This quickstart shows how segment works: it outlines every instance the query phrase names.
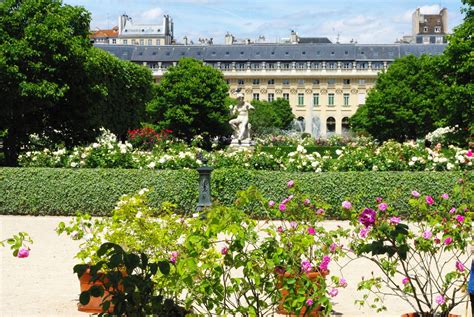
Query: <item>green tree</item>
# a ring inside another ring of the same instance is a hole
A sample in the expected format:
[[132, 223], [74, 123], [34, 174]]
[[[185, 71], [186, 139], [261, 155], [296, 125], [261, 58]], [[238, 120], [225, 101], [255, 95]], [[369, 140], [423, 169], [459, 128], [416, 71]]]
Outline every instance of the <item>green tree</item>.
[[256, 109], [250, 112], [249, 120], [251, 124], [253, 133], [258, 135], [270, 132], [274, 129], [284, 129], [288, 127], [295, 117], [288, 101], [282, 98], [279, 98], [271, 102], [254, 100], [253, 99], [252, 104]]
[[7, 0], [0, 3], [0, 97], [1, 101], [0, 106], [0, 129], [8, 129], [4, 142], [4, 151], [7, 164], [13, 165], [16, 161], [17, 154], [21, 145], [26, 141], [29, 134], [43, 132], [45, 114], [65, 99], [71, 86], [82, 69], [87, 57], [87, 52], [90, 45], [88, 37], [89, 31], [90, 14], [83, 8], [66, 5], [62, 5], [60, 1], [52, 0]]
[[369, 93], [365, 105], [359, 108], [355, 115], [351, 119], [351, 126], [356, 131], [367, 131], [376, 138], [380, 140], [395, 139], [400, 141], [422, 137], [434, 129], [437, 118], [440, 101], [440, 92], [442, 88], [442, 83], [438, 73], [440, 58], [424, 55], [417, 57], [410, 55], [395, 61], [385, 73], [380, 74], [374, 87]]
[[149, 119], [156, 129], [173, 129], [173, 135], [189, 140], [195, 135], [204, 134], [210, 137], [227, 135], [231, 132], [229, 124], [229, 108], [225, 105], [228, 94], [228, 87], [221, 72], [209, 66], [205, 66], [202, 62], [191, 58], [181, 58], [176, 66], [168, 68], [157, 87], [156, 96], [149, 104], [147, 110], [149, 115]]
[[461, 10], [465, 15], [463, 23], [454, 29], [453, 33], [449, 38], [449, 43], [443, 54], [442, 66], [440, 70], [443, 79], [444, 87], [443, 93], [445, 101], [440, 111], [438, 126], [453, 126], [458, 125], [461, 129], [461, 133], [459, 133], [460, 141], [465, 141], [474, 134], [474, 126], [473, 122], [474, 114], [474, 85], [472, 81], [474, 73], [474, 39], [473, 35], [474, 27], [474, 0], [464, 0], [462, 4], [466, 5]]

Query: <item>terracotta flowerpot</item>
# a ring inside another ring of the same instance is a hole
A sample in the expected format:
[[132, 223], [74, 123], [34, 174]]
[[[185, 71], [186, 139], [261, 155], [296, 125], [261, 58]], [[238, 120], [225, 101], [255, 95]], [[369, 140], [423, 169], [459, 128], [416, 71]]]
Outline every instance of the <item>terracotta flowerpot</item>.
[[[422, 313], [410, 312], [412, 313], [407, 313], [400, 316], [403, 317], [435, 317], [439, 315], [435, 315], [428, 313]], [[447, 316], [450, 317], [461, 317], [461, 315], [455, 314], [451, 314], [451, 313]]]
[[[104, 298], [106, 298], [109, 294], [109, 290], [104, 290], [104, 295], [101, 297], [95, 297], [91, 296], [88, 304], [84, 305], [78, 303], [78, 310], [82, 312], [91, 313], [102, 313], [102, 308], [101, 304], [102, 304]], [[104, 273], [98, 273], [100, 279], [93, 282], [90, 281], [92, 277], [88, 269], [79, 279], [80, 285], [80, 289], [81, 293], [90, 289], [94, 285], [102, 286], [105, 284], [102, 280]], [[112, 313], [115, 306], [111, 303], [107, 313]], [[120, 284], [118, 289], [121, 290]], [[110, 296], [108, 299], [110, 300]]]
[[[317, 307], [312, 311], [308, 314], [305, 315], [307, 307], [303, 305], [300, 315], [288, 312], [284, 307], [285, 300], [289, 293], [290, 292], [282, 287], [283, 283], [283, 279], [294, 277], [290, 273], [286, 272], [283, 274], [278, 274], [278, 279], [279, 281], [277, 287], [281, 293], [281, 297], [280, 302], [277, 309], [277, 314], [282, 314], [293, 317], [303, 316], [318, 317], [320, 316], [318, 312], [322, 309], [320, 306]], [[306, 276], [313, 282], [315, 287], [319, 287], [318, 279], [321, 275], [325, 278], [329, 273], [327, 270], [323, 272], [314, 272], [306, 273]], [[298, 281], [295, 283], [298, 284]]]

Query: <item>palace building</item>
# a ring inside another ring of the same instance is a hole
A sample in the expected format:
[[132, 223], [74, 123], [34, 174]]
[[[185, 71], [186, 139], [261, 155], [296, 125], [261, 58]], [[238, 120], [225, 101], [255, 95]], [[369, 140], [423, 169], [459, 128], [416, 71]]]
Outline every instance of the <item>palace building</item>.
[[296, 44], [252, 44], [214, 45], [176, 45], [154, 46], [95, 45], [122, 59], [141, 64], [150, 68], [157, 82], [169, 67], [176, 64], [181, 57], [192, 57], [222, 71], [230, 88], [229, 92], [231, 97], [239, 87], [245, 94], [246, 102], [254, 99], [271, 101], [281, 97], [289, 100], [292, 109], [304, 132], [310, 133], [314, 136], [324, 138], [334, 134], [343, 135], [349, 132], [348, 120], [365, 101], [368, 90], [372, 88], [379, 72], [386, 70], [395, 59], [411, 54], [418, 56], [424, 54], [435, 55], [443, 53], [446, 44], [396, 44], [378, 45], [315, 43], [300, 43]]

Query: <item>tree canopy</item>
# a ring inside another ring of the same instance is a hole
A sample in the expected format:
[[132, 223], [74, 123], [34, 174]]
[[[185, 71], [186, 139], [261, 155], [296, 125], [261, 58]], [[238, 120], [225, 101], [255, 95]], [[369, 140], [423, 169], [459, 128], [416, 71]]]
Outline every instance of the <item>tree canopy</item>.
[[465, 15], [464, 22], [454, 29], [454, 33], [449, 38], [449, 43], [441, 56], [408, 56], [395, 61], [385, 73], [379, 75], [375, 86], [369, 93], [365, 105], [361, 106], [351, 120], [351, 126], [356, 131], [364, 130], [381, 140], [392, 138], [399, 140], [403, 140], [407, 138], [419, 138], [438, 127], [457, 126], [461, 129], [458, 135], [460, 143], [464, 143], [474, 134], [474, 127], [473, 122], [474, 112], [472, 75], [474, 74], [474, 40], [471, 33], [474, 28], [473, 0], [463, 0], [463, 11]]
[[171, 129], [176, 136], [189, 140], [195, 135], [204, 134], [210, 137], [228, 135], [230, 131], [229, 120], [229, 108], [225, 105], [228, 92], [228, 87], [220, 71], [205, 65], [200, 61], [190, 58], [181, 58], [176, 66], [170, 67], [161, 79], [156, 90], [156, 96], [149, 104], [147, 109], [149, 121], [158, 129]]
[[255, 108], [255, 110], [251, 111], [249, 117], [252, 128], [252, 132], [257, 135], [265, 133], [275, 128], [280, 129], [288, 128], [294, 117], [291, 107], [288, 101], [282, 98], [279, 98], [271, 102], [254, 100], [253, 99], [252, 104]]
[[0, 100], [0, 131], [7, 131], [4, 140], [4, 151], [7, 164], [14, 165], [21, 146], [26, 143], [30, 134], [35, 133], [54, 137], [59, 142], [70, 145], [91, 139], [102, 125], [120, 134], [140, 123], [138, 117], [144, 112], [145, 104], [150, 93], [152, 80], [151, 73], [137, 65], [117, 59], [111, 55], [93, 48], [90, 43], [89, 34], [90, 13], [83, 8], [64, 4], [57, 0], [7, 0], [0, 3]]

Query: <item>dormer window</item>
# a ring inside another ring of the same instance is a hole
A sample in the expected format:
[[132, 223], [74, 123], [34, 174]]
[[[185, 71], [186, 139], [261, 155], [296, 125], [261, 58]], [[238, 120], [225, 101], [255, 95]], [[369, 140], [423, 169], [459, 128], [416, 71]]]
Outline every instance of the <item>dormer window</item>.
[[423, 29], [423, 32], [427, 33], [428, 32], [428, 28], [426, 25]]
[[441, 27], [439, 26], [435, 26], [434, 31], [436, 33], [440, 33], [441, 31]]

